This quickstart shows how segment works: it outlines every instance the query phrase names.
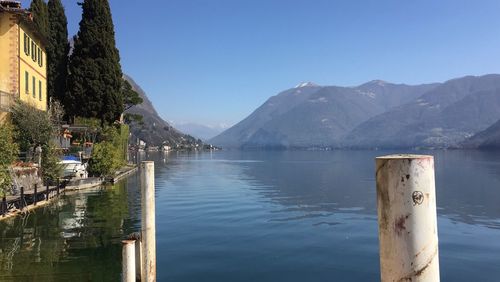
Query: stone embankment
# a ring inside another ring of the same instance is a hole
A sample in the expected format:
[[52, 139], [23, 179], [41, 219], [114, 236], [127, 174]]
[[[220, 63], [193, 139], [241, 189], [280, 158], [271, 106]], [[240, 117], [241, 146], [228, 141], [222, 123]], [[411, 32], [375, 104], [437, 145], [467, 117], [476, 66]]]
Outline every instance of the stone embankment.
[[138, 169], [136, 165], [131, 166], [129, 165], [118, 170], [113, 177], [107, 178], [90, 177], [90, 178], [58, 182], [55, 186], [42, 186], [38, 183], [28, 186], [30, 189], [26, 189], [22, 185], [17, 195], [5, 196], [0, 200], [0, 220], [2, 220], [16, 216], [20, 214], [27, 213], [34, 209], [45, 206], [58, 199], [61, 194], [66, 194], [73, 191], [79, 191], [97, 187], [110, 183], [112, 184], [138, 171]]

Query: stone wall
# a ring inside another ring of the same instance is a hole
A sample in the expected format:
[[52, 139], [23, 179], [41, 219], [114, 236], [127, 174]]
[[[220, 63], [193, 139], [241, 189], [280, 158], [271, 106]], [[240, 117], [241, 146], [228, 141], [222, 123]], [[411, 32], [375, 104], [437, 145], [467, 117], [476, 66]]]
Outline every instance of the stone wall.
[[[15, 186], [20, 187], [24, 187], [25, 191], [33, 190], [36, 183], [40, 189], [43, 185], [42, 181], [39, 175], [39, 168], [35, 165], [26, 165], [21, 166], [13, 166], [13, 175]], [[13, 193], [14, 194], [20, 193], [15, 187]]]

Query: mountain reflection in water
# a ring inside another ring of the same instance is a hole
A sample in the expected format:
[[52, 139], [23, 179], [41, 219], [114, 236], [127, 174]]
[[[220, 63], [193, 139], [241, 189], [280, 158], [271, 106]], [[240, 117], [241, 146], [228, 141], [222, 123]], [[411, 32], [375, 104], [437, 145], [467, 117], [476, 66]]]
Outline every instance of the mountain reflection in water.
[[[150, 159], [156, 161], [157, 239], [158, 281], [379, 281], [378, 240], [374, 170], [374, 157], [394, 152], [369, 151], [221, 151], [210, 153], [142, 153], [135, 156], [136, 160]], [[121, 238], [140, 228], [140, 197], [136, 175], [116, 186], [63, 196], [57, 205], [42, 208], [26, 217], [0, 223], [0, 280], [83, 281], [115, 281], [120, 279], [121, 263]], [[435, 158], [441, 273], [442, 281], [495, 281], [500, 274], [500, 204], [500, 153], [475, 151], [417, 151], [421, 154], [433, 154]]]

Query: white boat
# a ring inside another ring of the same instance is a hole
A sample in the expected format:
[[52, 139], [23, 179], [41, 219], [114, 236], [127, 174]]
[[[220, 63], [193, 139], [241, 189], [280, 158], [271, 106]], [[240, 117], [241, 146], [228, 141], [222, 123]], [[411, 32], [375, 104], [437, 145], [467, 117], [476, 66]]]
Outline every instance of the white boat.
[[87, 163], [83, 163], [80, 161], [72, 159], [66, 159], [68, 160], [63, 160], [59, 162], [63, 167], [63, 177], [69, 177], [75, 179], [83, 179], [88, 178], [87, 165], [88, 167]]

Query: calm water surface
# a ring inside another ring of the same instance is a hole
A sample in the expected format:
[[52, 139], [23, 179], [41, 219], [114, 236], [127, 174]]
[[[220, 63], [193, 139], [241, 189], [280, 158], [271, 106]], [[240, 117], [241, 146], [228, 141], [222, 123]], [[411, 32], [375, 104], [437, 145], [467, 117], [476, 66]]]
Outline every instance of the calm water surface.
[[[374, 169], [374, 157], [390, 152], [362, 151], [319, 152], [247, 152], [230, 151], [198, 154], [179, 153], [142, 155], [138, 158], [156, 160], [157, 237], [158, 281], [379, 281], [378, 242]], [[57, 204], [0, 224], [0, 281], [120, 281], [121, 238], [140, 228], [140, 208], [137, 175], [118, 185], [64, 196]], [[442, 281], [497, 281], [500, 276], [500, 153], [472, 151], [432, 151], [435, 158], [438, 202], [441, 275]]]

